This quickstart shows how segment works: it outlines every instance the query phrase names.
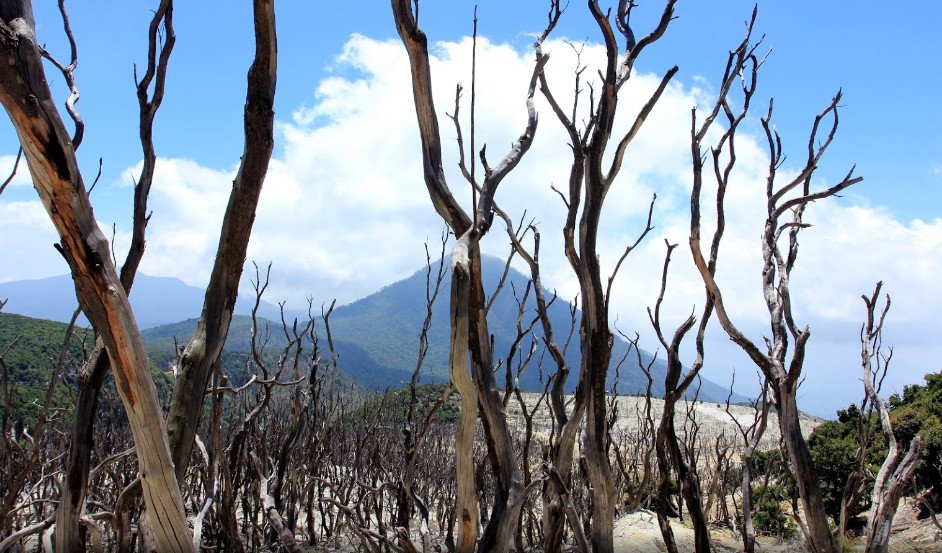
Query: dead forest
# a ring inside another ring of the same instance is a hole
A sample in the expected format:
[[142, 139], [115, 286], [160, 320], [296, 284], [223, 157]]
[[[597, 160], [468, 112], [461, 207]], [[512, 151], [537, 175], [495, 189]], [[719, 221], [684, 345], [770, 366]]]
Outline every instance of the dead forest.
[[[309, 303], [306, 320], [283, 319], [276, 329], [254, 321], [244, 376], [236, 380], [220, 363], [244, 269], [253, 283], [256, 311], [269, 283], [269, 268], [246, 263], [254, 217], [273, 149], [278, 52], [274, 0], [253, 0], [255, 51], [246, 79], [243, 152], [223, 221], [197, 332], [179, 347], [166, 398], [158, 392], [128, 298], [146, 248], [150, 191], [158, 158], [153, 139], [175, 44], [173, 0], [160, 0], [142, 37], [149, 57], [134, 71], [143, 164], [134, 186], [132, 239], [127, 258], [114, 262], [110, 242], [91, 213], [94, 176], [81, 174], [76, 156], [85, 131], [79, 107], [78, 53], [64, 0], [60, 0], [61, 23], [72, 47], [67, 60], [44, 48], [30, 0], [0, 0], [0, 99], [22, 143], [19, 171], [28, 171], [60, 239], [56, 247], [71, 269], [78, 303], [92, 330], [70, 326], [59, 353], [49, 357], [48, 393], [35, 404], [36, 420], [25, 427], [11, 416], [13, 389], [4, 360], [18, 343], [0, 343], [0, 551], [342, 551], [399, 552], [617, 551], [615, 521], [640, 509], [654, 514], [666, 552], [688, 551], [674, 536], [678, 522], [693, 530], [692, 552], [730, 551], [715, 535], [732, 536], [736, 550], [752, 553], [773, 544], [815, 553], [837, 553], [852, 545], [868, 552], [893, 551], [891, 528], [902, 497], [922, 491], [913, 488], [923, 440], [897, 441], [880, 385], [891, 363], [880, 336], [891, 305], [880, 284], [863, 293], [860, 346], [861, 428], [869, 428], [843, 492], [839, 516], [829, 513], [797, 400], [811, 330], [793, 315], [790, 275], [797, 261], [807, 205], [839, 194], [862, 180], [851, 168], [820, 189], [816, 171], [837, 134], [841, 96], [839, 90], [809, 122], [807, 141], [796, 145], [784, 171], [786, 146], [775, 130], [772, 101], [758, 105], [756, 90], [767, 51], [753, 31], [759, 8], [747, 15], [744, 36], [732, 38], [727, 58], [718, 60], [712, 104], [690, 111], [690, 216], [687, 243], [665, 243], [659, 295], [637, 309], [647, 317], [659, 343], [640, 345], [638, 335], [622, 335], [632, 346], [625, 358], [614, 358], [609, 300], [619, 268], [651, 231], [657, 198], [636, 198], [648, 218], [606, 274], [597, 241], [605, 203], [638, 133], [679, 70], [671, 66], [642, 106], [620, 106], [640, 58], [669, 31], [677, 3], [546, 3], [546, 28], [535, 38], [528, 91], [516, 101], [527, 122], [506, 152], [476, 147], [475, 128], [462, 128], [459, 110], [474, 110], [474, 89], [456, 88], [453, 105], [435, 106], [428, 40], [420, 25], [418, 0], [391, 0], [392, 19], [408, 58], [415, 113], [425, 189], [446, 230], [439, 244], [426, 244], [425, 326], [414, 342], [419, 357], [410, 381], [402, 390], [370, 393], [346, 377], [330, 333], [332, 304]], [[767, 335], [748, 336], [727, 309], [717, 267], [723, 262], [726, 189], [737, 169], [737, 132], [750, 123], [762, 130], [768, 157], [762, 228], [757, 228]], [[570, 170], [546, 190], [565, 206], [566, 220], [536, 222], [501, 208], [500, 185], [525, 157], [541, 126], [562, 127]], [[750, 358], [763, 392], [748, 405], [714, 404], [709, 407], [728, 424], [722, 431], [704, 424], [704, 411], [695, 399], [708, 324], [720, 328]], [[568, 82], [551, 82], [543, 69], [554, 62], [544, 47], [560, 20], [573, 10], [588, 10], [607, 56], [597, 73], [575, 66]], [[672, 294], [671, 260], [689, 254], [703, 282], [702, 301], [685, 321], [666, 320], [661, 307]], [[547, 307], [561, 299], [544, 286], [540, 259], [562, 255], [580, 285], [569, 326], [555, 328]], [[449, 385], [422, 384], [434, 302], [449, 305]], [[507, 263], [528, 269], [527, 289], [484, 288], [480, 245], [487, 236], [509, 245]], [[496, 351], [487, 318], [497, 294], [517, 297], [516, 335], [509, 351]], [[645, 372], [648, 395], [630, 400], [614, 395], [609, 376], [629, 367]], [[663, 398], [652, 398], [650, 365], [637, 352], [654, 348], [667, 364]], [[519, 374], [535, 370], [540, 358], [554, 368], [541, 376], [542, 390], [521, 390]], [[442, 148], [457, 147], [461, 182], [448, 182]], [[53, 394], [62, 380], [74, 384], [71, 409], [55, 408]], [[54, 99], [45, 75], [61, 73], [72, 94]], [[563, 252], [541, 251], [541, 233], [562, 233]], [[637, 29], [631, 15], [641, 9], [657, 12], [653, 28]], [[886, 454], [876, 465], [868, 461], [868, 446], [885, 442]], [[864, 497], [871, 508], [861, 519], [851, 509]], [[615, 122], [620, 109], [634, 114], [626, 128]], [[569, 350], [580, 351], [578, 367], [566, 360]]]

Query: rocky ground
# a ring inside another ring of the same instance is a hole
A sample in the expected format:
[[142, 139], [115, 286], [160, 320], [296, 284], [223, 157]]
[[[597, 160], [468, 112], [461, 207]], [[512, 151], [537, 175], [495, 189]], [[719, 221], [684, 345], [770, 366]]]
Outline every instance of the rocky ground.
[[[912, 503], [905, 499], [895, 519], [889, 549], [890, 553], [942, 553], [942, 534], [929, 519], [917, 521]], [[655, 513], [645, 510], [638, 510], [617, 520], [615, 526], [615, 552], [661, 553], [666, 551]], [[729, 553], [742, 551], [741, 539], [728, 530], [713, 528], [711, 534], [714, 553]], [[758, 552], [773, 553], [802, 552], [806, 551], [800, 541], [782, 542], [772, 538], [759, 537], [756, 549]], [[693, 529], [682, 523], [672, 519], [672, 528], [680, 553], [694, 553]], [[849, 541], [844, 551], [851, 552], [863, 551], [862, 539], [857, 538]]]

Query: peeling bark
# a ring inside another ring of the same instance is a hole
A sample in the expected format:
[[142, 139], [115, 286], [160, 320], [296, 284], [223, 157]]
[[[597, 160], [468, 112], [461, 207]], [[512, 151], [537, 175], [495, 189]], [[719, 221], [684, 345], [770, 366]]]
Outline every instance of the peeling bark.
[[153, 521], [155, 539], [163, 551], [191, 551], [192, 543], [185, 517], [182, 497], [174, 477], [164, 423], [140, 334], [126, 295], [110, 256], [108, 242], [95, 220], [75, 157], [71, 140], [55, 107], [46, 81], [35, 33], [35, 24], [30, 3], [25, 0], [8, 0], [0, 3], [0, 99], [18, 133], [36, 189], [61, 239], [58, 248], [70, 265], [80, 306], [102, 338], [110, 358], [117, 388], [127, 412], [138, 453], [144, 498]]

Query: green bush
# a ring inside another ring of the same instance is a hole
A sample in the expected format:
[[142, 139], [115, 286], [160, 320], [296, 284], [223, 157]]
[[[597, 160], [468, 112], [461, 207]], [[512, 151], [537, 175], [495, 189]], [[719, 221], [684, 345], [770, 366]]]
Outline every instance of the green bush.
[[[808, 442], [817, 473], [826, 512], [835, 522], [839, 519], [843, 494], [847, 480], [855, 465], [861, 441], [861, 412], [857, 405], [850, 405], [847, 409], [839, 411], [837, 420], [825, 422], [816, 428], [809, 438]], [[872, 436], [872, 442], [868, 449], [866, 461], [870, 473], [875, 474], [885, 458], [886, 448], [877, 416], [874, 414], [865, 424], [865, 434]], [[869, 508], [870, 494], [866, 490], [850, 508], [849, 516], [854, 517]], [[872, 485], [868, 482], [867, 489]]]
[[916, 474], [917, 482], [921, 487], [933, 489], [937, 495], [942, 494], [942, 435], [942, 372], [925, 374], [925, 385], [915, 385], [905, 386], [902, 396], [895, 395], [890, 398], [891, 416], [894, 426], [894, 433], [899, 441], [901, 449], [905, 450], [916, 435], [920, 435], [925, 440]]
[[783, 504], [789, 497], [787, 487], [778, 483], [770, 483], [767, 488], [763, 486], [753, 492], [757, 501], [756, 510], [753, 521], [757, 533], [762, 534], [776, 536], [786, 540], [794, 537], [797, 531], [797, 525], [787, 513]]

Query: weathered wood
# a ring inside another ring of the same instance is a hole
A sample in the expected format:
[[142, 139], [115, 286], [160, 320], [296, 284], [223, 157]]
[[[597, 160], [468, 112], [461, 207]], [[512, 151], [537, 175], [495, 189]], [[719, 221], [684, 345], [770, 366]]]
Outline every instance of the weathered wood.
[[[156, 113], [162, 101], [169, 60], [175, 41], [172, 19], [173, 7], [172, 0], [162, 0], [150, 22], [148, 34], [148, 56], [147, 69], [137, 88], [140, 111], [139, 133], [143, 152], [143, 167], [135, 185], [131, 244], [120, 272], [120, 279], [125, 291], [129, 296], [145, 247], [145, 231], [149, 218], [147, 203], [156, 165], [156, 155], [153, 143], [153, 125]], [[85, 552], [79, 519], [86, 499], [91, 454], [94, 443], [94, 425], [97, 409], [99, 392], [110, 365], [101, 340], [97, 340], [93, 352], [79, 374], [79, 388], [74, 411], [72, 433], [63, 487], [58, 507], [55, 532], [56, 551]], [[153, 97], [148, 98], [148, 89], [153, 81], [154, 87]], [[164, 38], [158, 55], [158, 34]]]
[[[526, 101], [528, 117], [526, 127], [502, 160], [492, 167], [488, 165], [482, 150], [481, 157], [485, 170], [484, 182], [472, 184], [480, 192], [473, 215], [469, 215], [456, 200], [448, 186], [442, 167], [442, 145], [432, 93], [427, 38], [418, 26], [410, 0], [391, 0], [392, 8], [398, 32], [409, 57], [414, 101], [422, 149], [425, 182], [434, 207], [458, 238], [453, 250], [452, 317], [451, 363], [453, 383], [463, 397], [458, 432], [471, 432], [479, 409], [496, 487], [491, 513], [477, 546], [478, 550], [499, 553], [507, 551], [514, 536], [524, 501], [522, 473], [515, 454], [502, 399], [493, 375], [493, 358], [486, 316], [486, 303], [481, 272], [481, 259], [478, 242], [491, 226], [495, 194], [500, 183], [516, 166], [531, 146], [537, 125], [537, 116], [532, 97], [547, 58], [537, 55]], [[458, 529], [457, 552], [469, 552], [474, 549], [478, 522], [477, 500], [470, 437], [455, 443], [458, 492], [456, 513]], [[476, 390], [468, 389], [469, 380]]]
[[192, 551], [192, 543], [179, 488], [174, 477], [163, 419], [138, 328], [125, 293], [110, 256], [108, 241], [97, 225], [76, 161], [70, 138], [57, 112], [46, 81], [36, 37], [31, 4], [26, 0], [5, 0], [0, 6], [0, 99], [18, 133], [36, 189], [60, 237], [58, 248], [70, 265], [80, 305], [91, 323], [101, 335], [110, 358], [117, 388], [126, 409], [137, 449], [145, 502], [154, 523], [155, 538], [162, 551]]
[[[619, 90], [630, 78], [634, 61], [643, 49], [661, 37], [672, 19], [674, 0], [667, 1], [659, 22], [649, 35], [637, 43], [628, 24], [633, 2], [620, 2], [615, 18], [626, 45], [623, 52], [610, 20], [611, 11], [601, 9], [596, 0], [589, 0], [588, 7], [603, 37], [606, 51], [605, 65], [600, 74], [602, 82], [593, 95], [593, 112], [581, 130], [557, 102], [546, 80], [541, 77], [540, 88], [569, 137], [573, 160], [570, 171], [568, 195], [563, 197], [568, 212], [563, 230], [565, 254], [579, 282], [582, 317], [580, 331], [580, 347], [582, 355], [573, 414], [567, 417], [559, 399], [566, 374], [558, 373], [550, 403], [560, 427], [557, 441], [551, 449], [551, 459], [565, 481], [570, 477], [572, 446], [584, 412], [585, 420], [582, 443], [591, 488], [592, 514], [590, 540], [594, 552], [609, 552], [613, 550], [613, 529], [615, 509], [615, 493], [607, 446], [608, 441], [606, 383], [613, 339], [608, 320], [608, 287], [602, 282], [597, 245], [598, 228], [606, 194], [619, 171], [627, 148], [640, 129], [677, 69], [671, 69], [636, 117], [629, 131], [621, 137], [613, 159], [609, 161], [606, 151], [614, 132]], [[549, 508], [544, 516], [545, 550], [555, 552], [560, 550], [563, 512], [555, 498], [549, 495]], [[559, 3], [554, 3], [550, 14], [559, 9]]]
[[275, 506], [275, 501], [268, 489], [268, 478], [265, 474], [261, 462], [254, 452], [251, 452], [250, 457], [258, 479], [258, 495], [262, 502], [266, 517], [278, 536], [282, 546], [291, 553], [302, 553], [303, 551], [297, 542], [291, 530], [285, 526], [279, 511]]
[[[804, 209], [811, 202], [834, 195], [863, 180], [853, 176], [853, 169], [835, 185], [817, 192], [811, 192], [811, 178], [836, 133], [840, 92], [815, 119], [807, 146], [808, 158], [796, 177], [783, 185], [776, 182], [777, 171], [784, 160], [781, 141], [771, 125], [772, 103], [761, 121], [768, 143], [770, 161], [766, 181], [766, 217], [761, 240], [763, 265], [761, 276], [763, 296], [769, 316], [771, 335], [765, 339], [765, 348], [747, 338], [729, 317], [721, 291], [715, 279], [716, 257], [725, 228], [725, 194], [730, 175], [736, 162], [733, 145], [737, 128], [748, 112], [755, 89], [760, 61], [755, 52], [758, 45], [749, 43], [756, 14], [754, 9], [744, 40], [729, 56], [717, 99], [708, 115], [698, 125], [697, 114], [693, 109], [691, 129], [691, 157], [693, 165], [693, 180], [691, 199], [690, 247], [694, 262], [715, 305], [718, 320], [727, 334], [752, 360], [768, 380], [779, 416], [780, 431], [801, 499], [805, 522], [802, 526], [809, 548], [816, 553], [831, 553], [837, 551], [837, 544], [831, 532], [813, 462], [799, 425], [799, 414], [795, 397], [801, 377], [810, 329], [798, 327], [793, 318], [789, 277], [797, 258], [799, 231], [808, 226], [803, 220]], [[717, 184], [716, 216], [717, 222], [707, 262], [702, 249], [700, 231], [701, 216], [700, 205], [704, 174], [713, 174]], [[708, 131], [722, 112], [727, 127], [716, 144], [710, 146], [713, 167], [706, 171], [703, 144]], [[741, 110], [733, 113], [728, 97], [735, 82], [742, 86]], [[818, 135], [822, 120], [831, 117], [830, 129], [822, 140]], [[781, 220], [787, 214], [791, 220]]]
[[452, 251], [452, 270], [450, 324], [451, 329], [449, 367], [451, 380], [461, 398], [461, 407], [455, 435], [456, 477], [457, 492], [455, 509], [457, 531], [456, 552], [469, 553], [474, 551], [478, 536], [478, 499], [474, 476], [473, 442], [477, 416], [478, 392], [470, 376], [468, 364], [469, 324], [469, 303], [471, 282], [470, 263], [468, 248], [469, 235], [465, 233], [457, 242]]
[[[879, 396], [874, 384], [875, 378], [881, 381], [888, 368], [890, 355], [884, 357], [881, 349], [883, 324], [891, 303], [888, 295], [879, 316], [876, 310], [883, 282], [878, 282], [871, 297], [862, 296], [867, 308], [867, 318], [861, 333], [861, 358], [866, 396], [878, 413], [884, 438], [888, 446], [887, 455], [875, 478], [871, 498], [871, 507], [865, 534], [865, 553], [887, 553], [893, 520], [900, 500], [909, 480], [917, 467], [923, 444], [922, 438], [918, 435], [913, 438], [905, 455], [900, 460], [899, 444], [894, 434], [889, 409]], [[875, 358], [877, 365], [876, 377], [872, 365]]]
[[277, 64], [277, 42], [275, 22], [274, 0], [254, 0], [255, 58], [248, 72], [248, 84], [244, 118], [244, 150], [223, 220], [219, 243], [197, 330], [186, 347], [181, 360], [181, 370], [175, 385], [167, 417], [170, 444], [179, 481], [183, 479], [197, 430], [205, 392], [215, 363], [219, 359], [230, 325], [259, 197], [274, 145], [273, 127]]

